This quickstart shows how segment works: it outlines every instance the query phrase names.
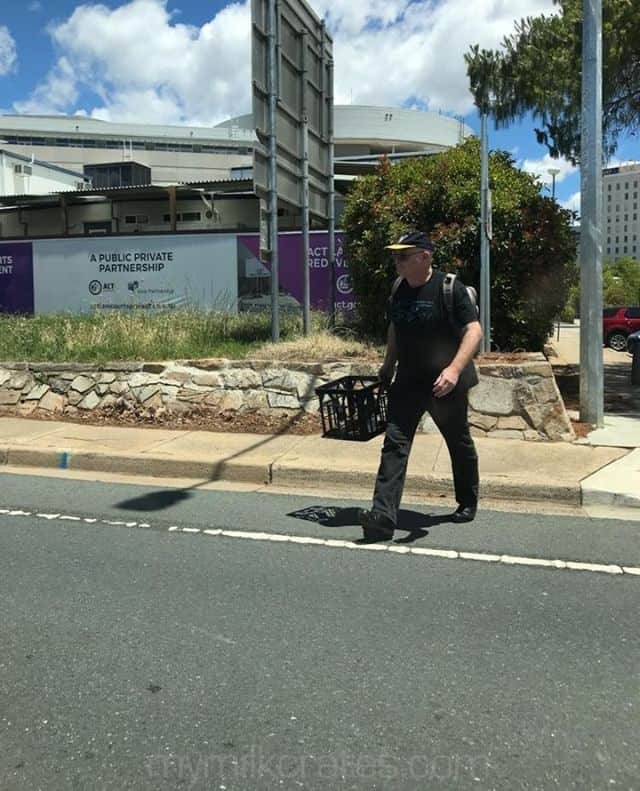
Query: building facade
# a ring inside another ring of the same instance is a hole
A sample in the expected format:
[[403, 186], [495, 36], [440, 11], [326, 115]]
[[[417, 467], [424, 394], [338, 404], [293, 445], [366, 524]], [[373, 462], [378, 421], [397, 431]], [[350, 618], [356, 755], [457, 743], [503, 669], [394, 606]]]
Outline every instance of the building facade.
[[603, 240], [603, 252], [605, 259], [614, 261], [624, 257], [640, 260], [640, 197], [640, 162], [630, 162], [614, 167], [603, 169], [603, 213], [604, 217]]
[[[0, 191], [0, 238], [136, 233], [174, 233], [200, 231], [259, 231], [260, 206], [252, 184], [253, 147], [255, 139], [252, 116], [238, 117], [212, 128], [110, 123], [83, 117], [1, 115], [0, 120], [0, 140], [10, 156], [45, 160], [62, 173], [72, 173], [81, 194], [60, 197], [61, 186], [25, 182], [11, 193]], [[393, 159], [438, 153], [463, 141], [471, 132], [462, 122], [438, 114], [404, 109], [348, 105], [335, 107], [335, 211], [337, 228], [350, 182], [358, 175], [373, 171], [383, 153]], [[284, 205], [279, 210], [279, 227], [285, 231], [300, 228], [299, 212]]]
[[33, 156], [26, 156], [0, 148], [0, 196], [12, 196], [28, 194], [44, 194], [57, 192], [82, 190], [89, 184], [89, 180], [85, 177], [81, 169], [77, 171], [66, 169], [50, 163], [38, 160]]

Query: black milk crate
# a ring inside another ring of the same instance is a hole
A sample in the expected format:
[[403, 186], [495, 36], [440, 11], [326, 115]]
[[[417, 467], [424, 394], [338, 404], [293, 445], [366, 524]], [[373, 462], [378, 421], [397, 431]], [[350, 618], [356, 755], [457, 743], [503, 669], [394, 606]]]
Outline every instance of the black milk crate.
[[320, 408], [323, 430], [323, 436], [331, 438], [360, 441], [366, 441], [385, 431], [387, 420], [387, 390], [376, 376], [346, 376], [315, 388], [320, 401]]

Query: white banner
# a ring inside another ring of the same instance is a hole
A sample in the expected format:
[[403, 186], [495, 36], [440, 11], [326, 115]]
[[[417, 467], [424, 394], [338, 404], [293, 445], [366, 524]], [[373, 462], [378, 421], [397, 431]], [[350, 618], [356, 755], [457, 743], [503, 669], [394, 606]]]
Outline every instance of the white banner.
[[141, 236], [37, 240], [33, 244], [34, 288], [34, 310], [36, 314], [59, 312], [86, 312], [94, 310], [122, 310], [141, 308], [152, 310], [193, 307], [235, 312], [237, 308], [237, 248], [235, 235], [185, 235]]

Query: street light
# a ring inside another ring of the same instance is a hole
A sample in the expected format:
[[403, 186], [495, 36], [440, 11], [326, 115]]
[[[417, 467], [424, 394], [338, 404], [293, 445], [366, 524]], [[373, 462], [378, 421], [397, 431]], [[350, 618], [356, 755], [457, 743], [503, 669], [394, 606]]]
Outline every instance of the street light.
[[547, 172], [552, 178], [552, 200], [555, 200], [555, 185], [556, 177], [560, 172], [560, 168], [547, 168]]

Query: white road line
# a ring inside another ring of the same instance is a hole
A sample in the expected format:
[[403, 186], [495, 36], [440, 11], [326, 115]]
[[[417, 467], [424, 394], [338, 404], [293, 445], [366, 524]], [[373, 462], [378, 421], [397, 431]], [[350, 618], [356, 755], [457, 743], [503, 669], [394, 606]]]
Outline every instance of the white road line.
[[[202, 534], [207, 536], [277, 543], [284, 543], [340, 549], [386, 552], [394, 554], [420, 556], [451, 560], [466, 560], [511, 566], [520, 566], [595, 573], [622, 576], [640, 576], [640, 567], [624, 566], [616, 564], [595, 563], [497, 554], [409, 546], [401, 544], [387, 544], [381, 543], [361, 544], [354, 541], [252, 531], [228, 530], [218, 528], [202, 529], [172, 525], [167, 532], [190, 534]], [[150, 523], [127, 522], [118, 520], [100, 520], [94, 518], [39, 512], [34, 514], [28, 511], [0, 508], [0, 514], [17, 517], [31, 515], [51, 521], [68, 521], [95, 524], [99, 521], [101, 525], [150, 528]]]
[[[221, 536], [234, 539], [322, 546], [329, 548], [342, 548], [364, 550], [374, 550], [396, 554], [423, 556], [454, 560], [470, 560], [489, 563], [544, 568], [555, 570], [583, 571], [613, 575], [623, 575], [640, 576], [640, 567], [622, 567], [616, 564], [603, 564], [519, 556], [504, 555], [406, 546], [399, 544], [361, 544], [351, 541], [259, 532], [217, 529], [206, 529], [199, 532], [209, 536], [217, 537]], [[197, 532], [183, 528], [181, 532]], [[169, 528], [174, 530], [179, 528]]]

